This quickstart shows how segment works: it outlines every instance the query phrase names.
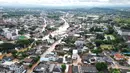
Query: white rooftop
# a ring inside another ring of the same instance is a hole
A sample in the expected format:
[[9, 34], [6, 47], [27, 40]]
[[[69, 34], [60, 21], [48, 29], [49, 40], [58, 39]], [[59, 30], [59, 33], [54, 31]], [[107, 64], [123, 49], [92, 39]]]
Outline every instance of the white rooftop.
[[16, 62], [9, 62], [7, 61], [2, 64], [4, 65], [11, 65], [15, 63]]
[[73, 54], [78, 54], [78, 50], [73, 50]]

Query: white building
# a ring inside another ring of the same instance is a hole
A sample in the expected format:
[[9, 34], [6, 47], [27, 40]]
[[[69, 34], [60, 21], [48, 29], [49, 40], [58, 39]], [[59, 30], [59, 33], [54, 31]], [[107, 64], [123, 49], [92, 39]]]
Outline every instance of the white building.
[[72, 59], [76, 60], [78, 57], [78, 50], [73, 50], [73, 52]]
[[118, 34], [123, 36], [124, 35], [130, 35], [130, 30], [120, 29], [122, 28], [118, 27], [114, 26], [114, 28], [117, 32]]

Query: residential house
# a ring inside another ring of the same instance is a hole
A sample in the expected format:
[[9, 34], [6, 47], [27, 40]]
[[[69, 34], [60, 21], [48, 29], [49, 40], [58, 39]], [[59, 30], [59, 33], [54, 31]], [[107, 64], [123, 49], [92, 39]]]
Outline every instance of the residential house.
[[71, 48], [63, 47], [63, 51], [69, 51], [70, 49]]
[[127, 61], [127, 62], [130, 66], [130, 57]]
[[72, 63], [72, 58], [70, 57], [66, 57], [65, 59], [68, 64]]
[[3, 61], [11, 61], [15, 58], [12, 56], [8, 56], [10, 57], [4, 56], [2, 60]]
[[82, 56], [82, 60], [84, 64], [94, 64], [96, 61], [96, 57], [95, 59], [96, 56], [89, 54], [87, 55]]
[[78, 54], [73, 54], [72, 57], [73, 60], [77, 60], [78, 56]]
[[124, 35], [123, 38], [126, 42], [126, 43], [130, 49], [130, 35]]
[[124, 60], [124, 56], [122, 54], [118, 53], [117, 52], [114, 56], [115, 59], [118, 60]]
[[31, 58], [26, 58], [22, 61], [25, 63], [22, 64], [27, 65], [31, 65], [29, 64], [33, 63], [33, 59]]
[[58, 58], [56, 61], [56, 62], [61, 63], [63, 63], [63, 58]]
[[103, 56], [103, 58], [107, 64], [112, 64], [113, 62], [114, 61], [110, 58], [105, 56], [104, 58]]
[[0, 67], [0, 73], [15, 73], [9, 69], [10, 68], [4, 67], [2, 64]]
[[49, 73], [61, 73], [62, 72], [61, 67], [55, 64], [50, 64], [49, 69]]
[[53, 73], [62, 73], [61, 67], [57, 65], [55, 65], [55, 67], [53, 69]]
[[14, 71], [14, 73], [25, 73], [26, 71], [23, 65], [19, 65], [16, 64], [12, 65], [9, 66], [10, 70]]
[[73, 72], [71, 73], [79, 73], [79, 71], [78, 66], [73, 66], [72, 69], [73, 67]]
[[41, 62], [39, 65], [34, 68], [34, 72], [39, 73], [48, 73], [49, 71], [48, 67], [49, 69], [49, 65], [45, 62]]
[[74, 44], [76, 45], [77, 49], [82, 49], [85, 43], [85, 42], [81, 40], [77, 40], [77, 42], [76, 40]]
[[103, 57], [96, 57], [96, 62], [105, 62], [105, 59], [104, 61]]
[[72, 70], [72, 66], [70, 65], [69, 64], [68, 73], [73, 73]]
[[122, 36], [126, 35], [130, 35], [130, 30], [126, 29], [122, 29], [119, 27], [114, 26], [114, 28], [118, 34]]
[[98, 73], [98, 71], [95, 66], [81, 66], [80, 69], [80, 73]]
[[36, 49], [33, 49], [28, 51], [25, 53], [28, 55], [34, 55], [36, 51]]
[[126, 29], [121, 29], [121, 32], [118, 34], [125, 35], [130, 35], [130, 30]]

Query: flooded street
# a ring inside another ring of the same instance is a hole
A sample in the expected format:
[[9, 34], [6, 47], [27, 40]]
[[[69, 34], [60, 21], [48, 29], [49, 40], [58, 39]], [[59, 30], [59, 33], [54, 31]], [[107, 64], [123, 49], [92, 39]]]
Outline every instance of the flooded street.
[[[59, 35], [64, 36], [63, 34], [66, 33], [67, 29], [68, 27], [69, 29], [69, 25], [64, 18], [60, 18], [65, 22], [64, 25], [60, 26], [58, 30], [57, 28], [57, 30], [53, 32], [42, 38], [42, 40], [44, 40], [49, 39], [49, 35], [51, 34], [53, 36]], [[54, 50], [56, 45], [60, 43], [63, 38], [60, 39], [50, 46], [46, 51], [47, 52], [43, 52], [45, 53], [41, 55], [41, 57], [45, 57], [45, 55]]]

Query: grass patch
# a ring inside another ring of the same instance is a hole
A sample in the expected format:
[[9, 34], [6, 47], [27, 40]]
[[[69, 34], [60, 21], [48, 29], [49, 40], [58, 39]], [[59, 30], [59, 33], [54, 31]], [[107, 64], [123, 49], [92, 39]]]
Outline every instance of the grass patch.
[[115, 37], [112, 35], [105, 35], [105, 39], [108, 40], [115, 40]]
[[109, 50], [113, 49], [113, 46], [111, 45], [102, 45], [100, 46], [102, 50]]

